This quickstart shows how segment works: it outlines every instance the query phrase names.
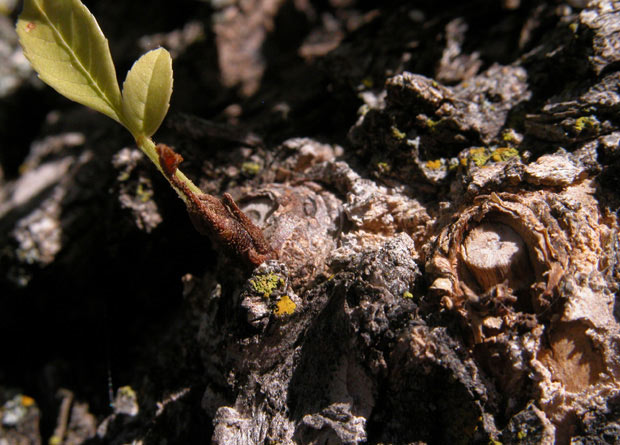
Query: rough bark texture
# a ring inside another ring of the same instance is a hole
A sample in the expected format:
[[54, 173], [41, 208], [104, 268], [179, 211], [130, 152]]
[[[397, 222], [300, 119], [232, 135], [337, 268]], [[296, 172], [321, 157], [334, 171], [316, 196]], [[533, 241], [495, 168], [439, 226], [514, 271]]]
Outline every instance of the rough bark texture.
[[143, 50], [163, 44], [174, 54], [175, 88], [170, 115], [155, 139], [173, 146], [186, 159], [182, 167], [209, 194], [230, 193], [262, 230], [279, 257], [251, 270], [195, 232], [174, 192], [114, 123], [64, 100], [38, 82], [17, 47], [10, 17], [0, 16], [0, 332], [3, 347], [0, 371], [0, 443], [71, 444], [126, 443], [305, 444], [412, 443], [593, 444], [620, 443], [620, 336], [618, 228], [620, 145], [620, 4], [610, 1], [552, 1], [392, 2], [276, 0], [180, 2], [87, 2], [107, 35], [121, 74]]

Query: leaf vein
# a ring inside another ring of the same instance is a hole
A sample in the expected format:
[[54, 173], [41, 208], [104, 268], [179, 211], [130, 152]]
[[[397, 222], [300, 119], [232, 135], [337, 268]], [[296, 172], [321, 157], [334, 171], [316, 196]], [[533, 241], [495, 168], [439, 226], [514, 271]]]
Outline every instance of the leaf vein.
[[[101, 88], [91, 74], [85, 67], [80, 59], [75, 53], [71, 45], [67, 42], [64, 34], [50, 18], [42, 7], [37, 4], [39, 11], [56, 37], [56, 42], [69, 56], [72, 61], [71, 65], [85, 77], [93, 88], [97, 96], [103, 100], [106, 105], [118, 115], [119, 111], [107, 94]], [[73, 19], [73, 10], [71, 14], [71, 19]]]

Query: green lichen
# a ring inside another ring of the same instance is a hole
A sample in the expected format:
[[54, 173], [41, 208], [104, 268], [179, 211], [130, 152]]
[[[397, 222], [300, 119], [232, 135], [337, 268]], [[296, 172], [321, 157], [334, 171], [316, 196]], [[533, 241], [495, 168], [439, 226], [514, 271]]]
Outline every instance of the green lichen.
[[518, 144], [519, 140], [516, 132], [512, 129], [507, 129], [502, 132], [501, 137], [503, 141], [509, 144]]
[[367, 104], [363, 104], [358, 108], [357, 113], [360, 116], [365, 116], [371, 109], [371, 107]]
[[254, 176], [260, 172], [261, 168], [260, 164], [259, 164], [255, 162], [244, 162], [241, 166], [241, 170], [244, 175], [249, 176]]
[[519, 430], [517, 434], [517, 438], [520, 440], [524, 440], [527, 436], [527, 432], [523, 430]]
[[139, 183], [136, 189], [136, 195], [140, 201], [144, 203], [149, 201], [152, 197], [153, 196], [153, 192], [150, 188], [145, 186], [145, 184], [141, 183]]
[[272, 294], [278, 287], [284, 286], [284, 280], [280, 277], [273, 273], [267, 274], [260, 274], [251, 279], [250, 278], [250, 283], [253, 288], [257, 293], [262, 294], [264, 298], [268, 299]]
[[399, 130], [396, 126], [392, 126], [391, 129], [392, 135], [395, 139], [402, 140], [406, 138], [406, 133], [403, 132]]
[[378, 170], [382, 173], [389, 173], [391, 170], [391, 166], [386, 162], [378, 162], [377, 165], [377, 170]]
[[133, 400], [137, 399], [137, 395], [136, 393], [131, 386], [126, 385], [122, 387], [118, 388], [117, 395], [117, 397], [122, 397], [129, 398]]
[[475, 165], [479, 167], [483, 166], [487, 163], [490, 158], [490, 155], [487, 149], [483, 147], [476, 147], [469, 150], [468, 160], [469, 158]]
[[506, 161], [513, 158], [519, 158], [519, 152], [515, 148], [509, 147], [500, 147], [492, 151], [491, 156], [491, 160], [495, 162], [499, 162]]
[[433, 132], [437, 130], [437, 125], [438, 125], [440, 121], [436, 121], [430, 118], [428, 118], [425, 123], [427, 128], [429, 129], [429, 131]]
[[460, 163], [459, 162], [458, 158], [450, 158], [448, 162], [448, 169], [449, 171], [453, 171], [457, 169], [458, 168]]
[[600, 127], [600, 123], [595, 116], [583, 116], [579, 118], [575, 121], [574, 129], [578, 135], [579, 134], [585, 131], [592, 132], [596, 132]]
[[296, 304], [294, 302], [289, 296], [285, 295], [278, 301], [274, 310], [274, 314], [280, 317], [293, 314], [296, 308]]

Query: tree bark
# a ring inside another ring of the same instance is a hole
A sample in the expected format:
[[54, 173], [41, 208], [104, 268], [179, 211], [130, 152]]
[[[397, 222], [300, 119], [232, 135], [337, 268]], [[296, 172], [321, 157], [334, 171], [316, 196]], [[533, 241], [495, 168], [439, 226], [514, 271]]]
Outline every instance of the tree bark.
[[[618, 223], [620, 5], [609, 0], [579, 1], [392, 2], [378, 5], [355, 1], [259, 1], [192, 3], [146, 10], [126, 36], [119, 18], [136, 8], [117, 1], [92, 6], [122, 67], [136, 51], [163, 44], [175, 55], [175, 90], [171, 114], [155, 139], [175, 147], [185, 158], [184, 168], [209, 195], [229, 194], [260, 228], [277, 255], [252, 270], [193, 230], [183, 206], [165, 182], [111, 122], [58, 99], [27, 76], [1, 98], [0, 110], [31, 97], [40, 97], [48, 117], [32, 124], [31, 140], [18, 139], [13, 129], [3, 138], [13, 154], [2, 148], [0, 338], [8, 339], [0, 385], [3, 420], [0, 435], [11, 443], [39, 443], [52, 437], [63, 443], [204, 443], [227, 444], [489, 443], [550, 444], [620, 443], [620, 357]], [[12, 116], [0, 113], [0, 127], [11, 129]], [[108, 408], [108, 376], [116, 396]], [[154, 35], [155, 23], [172, 32]], [[7, 36], [7, 46], [18, 53], [16, 42]]]

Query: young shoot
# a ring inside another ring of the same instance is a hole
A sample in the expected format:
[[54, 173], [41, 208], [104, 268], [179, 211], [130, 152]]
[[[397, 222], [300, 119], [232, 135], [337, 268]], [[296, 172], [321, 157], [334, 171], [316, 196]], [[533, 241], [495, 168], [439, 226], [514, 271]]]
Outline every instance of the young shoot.
[[177, 168], [182, 158], [163, 144], [156, 146], [151, 138], [161, 124], [168, 110], [173, 84], [172, 58], [166, 49], [159, 48], [146, 53], [135, 62], [126, 77], [121, 91], [119, 86], [108, 43], [95, 18], [80, 0], [24, 0], [24, 6], [16, 26], [19, 39], [25, 55], [41, 80], [66, 97], [106, 115], [123, 125], [132, 135], [138, 146], [163, 174], [185, 203], [195, 226], [203, 233], [209, 234], [218, 242], [227, 246], [249, 263], [255, 265], [270, 257], [272, 252], [261, 232], [240, 210], [228, 194], [223, 201], [203, 193]]

